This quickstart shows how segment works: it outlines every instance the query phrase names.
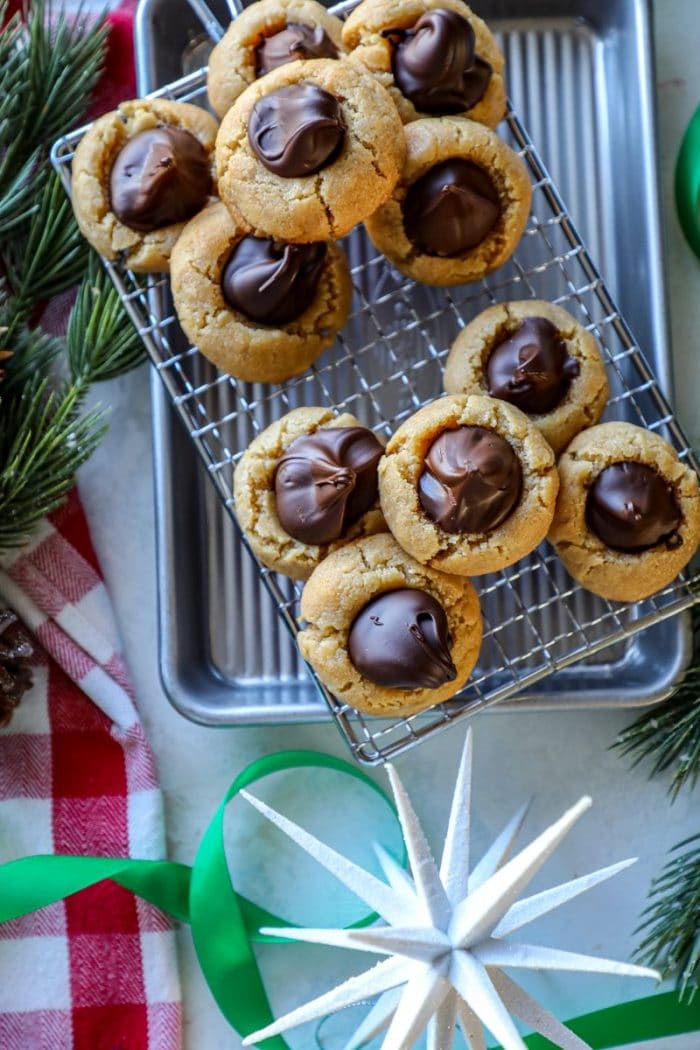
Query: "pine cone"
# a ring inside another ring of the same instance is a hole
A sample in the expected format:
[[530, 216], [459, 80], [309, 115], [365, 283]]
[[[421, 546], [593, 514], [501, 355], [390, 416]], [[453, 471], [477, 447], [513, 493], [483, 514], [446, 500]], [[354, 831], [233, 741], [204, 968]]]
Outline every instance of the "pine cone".
[[6, 726], [11, 720], [14, 710], [20, 702], [24, 694], [33, 684], [30, 662], [34, 650], [29, 638], [17, 617], [10, 609], [0, 609], [0, 727]]

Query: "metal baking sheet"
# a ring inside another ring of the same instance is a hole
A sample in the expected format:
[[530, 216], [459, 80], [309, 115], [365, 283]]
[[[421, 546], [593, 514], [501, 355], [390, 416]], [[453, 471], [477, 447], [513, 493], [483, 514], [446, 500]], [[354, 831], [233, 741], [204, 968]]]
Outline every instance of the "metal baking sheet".
[[[651, 14], [648, 0], [589, 0], [575, 4], [562, 0], [484, 0], [477, 8], [497, 32], [506, 55], [509, 91], [593, 256], [599, 264], [666, 392], [671, 386], [660, 229], [654, 123]], [[227, 725], [324, 719], [329, 710], [307, 673], [267, 591], [204, 473], [156, 375], [153, 385], [162, 678], [170, 700], [184, 715], [207, 724]], [[686, 617], [671, 618], [570, 668], [564, 668], [499, 707], [561, 707], [637, 705], [662, 699], [689, 658], [689, 641]], [[139, 84], [142, 94], [203, 63], [208, 33], [186, 0], [141, 0], [137, 23]], [[229, 11], [222, 1], [209, 4], [218, 24], [227, 25]], [[578, 595], [583, 606], [594, 599]]]

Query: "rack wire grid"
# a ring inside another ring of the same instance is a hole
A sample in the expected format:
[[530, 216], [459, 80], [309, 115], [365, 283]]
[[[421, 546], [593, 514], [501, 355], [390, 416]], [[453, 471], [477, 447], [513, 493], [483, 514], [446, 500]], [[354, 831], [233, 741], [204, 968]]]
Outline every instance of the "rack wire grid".
[[[578, 235], [556, 189], [518, 117], [510, 107], [501, 134], [523, 159], [533, 180], [533, 200], [529, 224], [514, 257], [496, 273], [478, 283], [439, 290], [417, 284], [398, 273], [375, 249], [360, 226], [345, 239], [355, 291], [350, 319], [335, 343], [307, 372], [279, 386], [243, 383], [215, 369], [184, 337], [173, 308], [167, 275], [137, 275], [117, 263], [104, 263], [236, 529], [232, 484], [236, 462], [254, 436], [286, 412], [301, 405], [327, 405], [353, 414], [379, 434], [388, 436], [405, 418], [442, 393], [443, 362], [458, 331], [481, 310], [499, 301], [528, 298], [548, 299], [568, 309], [599, 341], [607, 364], [611, 393], [605, 419], [625, 419], [663, 434], [697, 473], [698, 466], [686, 437]], [[465, 688], [452, 700], [414, 716], [387, 721], [367, 717], [336, 699], [315, 679], [357, 761], [371, 766], [387, 761], [449, 725], [516, 694], [563, 667], [622, 645], [635, 633], [694, 604], [699, 576], [683, 575], [664, 590], [637, 604], [613, 603], [588, 594], [569, 577], [551, 548], [545, 545], [507, 570], [475, 579], [483, 612], [484, 638], [479, 662]], [[300, 586], [257, 563], [260, 577], [292, 637], [298, 632]], [[200, 70], [154, 92], [152, 96], [206, 105], [206, 70]], [[85, 127], [56, 142], [51, 160], [70, 194], [71, 159]]]

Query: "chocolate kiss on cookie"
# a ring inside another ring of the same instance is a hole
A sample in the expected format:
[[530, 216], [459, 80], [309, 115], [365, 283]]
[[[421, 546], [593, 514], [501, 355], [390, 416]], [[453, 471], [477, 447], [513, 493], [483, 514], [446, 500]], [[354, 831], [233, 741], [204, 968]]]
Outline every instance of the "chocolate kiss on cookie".
[[384, 448], [370, 430], [359, 427], [320, 428], [315, 433], [299, 438], [288, 447], [278, 464], [274, 480], [278, 519], [289, 535], [303, 543], [311, 545], [328, 544], [341, 537], [348, 526], [361, 517], [376, 502], [378, 490], [377, 467]]
[[499, 195], [489, 175], [475, 163], [458, 158], [452, 158], [436, 165], [410, 185], [403, 204], [404, 227], [409, 240], [422, 252], [442, 257], [457, 256], [477, 246], [490, 234], [501, 214]]
[[566, 344], [553, 324], [544, 317], [526, 318], [516, 330], [500, 343], [495, 344], [488, 358], [485, 371], [489, 393], [493, 396], [510, 402], [528, 414], [544, 414], [550, 412], [564, 399], [573, 378], [580, 374], [580, 363], [568, 354]]
[[140, 232], [148, 232], [188, 219], [203, 207], [210, 193], [212, 183], [209, 157], [206, 150], [195, 136], [185, 129], [168, 125], [163, 125], [138, 133], [129, 139], [117, 155], [110, 174], [110, 197], [112, 210], [121, 223]]
[[321, 26], [310, 26], [290, 21], [285, 27], [264, 38], [256, 49], [256, 72], [259, 77], [291, 61], [324, 58], [338, 58], [338, 50], [333, 42]]
[[285, 178], [301, 177], [316, 173], [332, 162], [343, 146], [345, 129], [340, 102], [335, 96], [311, 83], [302, 81], [270, 92], [256, 102], [249, 119], [248, 136], [251, 147], [262, 164], [270, 171]]
[[302, 314], [313, 301], [317, 291], [318, 281], [327, 253], [326, 244], [314, 243], [302, 245], [280, 244], [271, 239], [245, 236], [235, 246], [222, 272], [221, 285], [224, 298], [231, 307], [251, 320], [261, 324], [278, 326], [287, 324]]
[[664, 542], [669, 549], [675, 549], [683, 543], [678, 531], [682, 515], [671, 485], [655, 470], [647, 464], [634, 461], [623, 461], [607, 467], [600, 472], [589, 491], [586, 502], [586, 518], [588, 526], [610, 548], [627, 553], [644, 551]]
[[382, 32], [394, 45], [392, 64], [394, 79], [401, 92], [420, 111], [433, 114], [456, 114], [472, 108], [482, 99], [487, 89], [492, 73], [491, 65], [475, 54], [475, 34], [470, 22], [455, 11], [438, 8], [425, 12], [411, 29], [389, 29]]
[[444, 607], [423, 590], [404, 588], [378, 595], [363, 608], [352, 623], [348, 637], [348, 652], [351, 662], [361, 674], [375, 684], [384, 687], [401, 689], [436, 688], [456, 679], [457, 672], [450, 653], [450, 634]]
[[419, 500], [427, 516], [447, 533], [487, 533], [501, 525], [511, 514], [519, 502], [522, 489], [522, 470], [519, 459], [508, 442], [497, 433], [481, 426], [464, 426], [441, 433], [431, 445], [425, 458], [425, 468], [418, 481]]

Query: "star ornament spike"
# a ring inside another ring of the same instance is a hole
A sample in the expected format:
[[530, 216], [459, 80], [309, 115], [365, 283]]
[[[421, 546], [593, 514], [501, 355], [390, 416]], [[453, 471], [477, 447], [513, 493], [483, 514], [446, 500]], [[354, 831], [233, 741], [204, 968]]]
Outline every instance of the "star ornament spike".
[[460, 1029], [470, 1050], [486, 1050], [487, 1032], [507, 1050], [527, 1050], [515, 1023], [516, 1019], [563, 1050], [591, 1050], [587, 1045], [527, 993], [503, 970], [529, 969], [594, 973], [661, 979], [655, 970], [510, 939], [512, 934], [626, 869], [636, 861], [623, 861], [530, 896], [522, 896], [530, 882], [592, 803], [586, 796], [521, 851], [511, 856], [526, 810], [520, 810], [470, 872], [469, 859], [472, 734], [468, 729], [462, 753], [441, 861], [436, 863], [407, 793], [394, 767], [387, 767], [411, 869], [404, 874], [386, 853], [378, 851], [386, 882], [369, 873], [251, 795], [242, 794], [260, 812], [380, 915], [384, 924], [355, 930], [264, 928], [262, 932], [294, 940], [374, 953], [380, 958], [377, 964], [244, 1039], [246, 1047], [370, 998], [379, 997], [345, 1049], [357, 1050], [383, 1032], [382, 1050], [409, 1050], [425, 1031], [428, 1050], [450, 1050]]

